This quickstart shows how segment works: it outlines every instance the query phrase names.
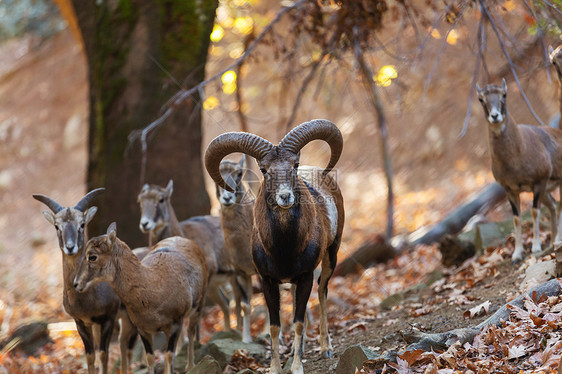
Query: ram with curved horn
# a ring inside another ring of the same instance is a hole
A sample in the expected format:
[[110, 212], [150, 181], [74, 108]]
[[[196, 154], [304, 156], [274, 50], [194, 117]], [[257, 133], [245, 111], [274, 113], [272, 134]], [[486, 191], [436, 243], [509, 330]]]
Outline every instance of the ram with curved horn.
[[[95, 206], [88, 208], [93, 199], [103, 192], [103, 187], [88, 192], [74, 207], [64, 207], [49, 197], [37, 194], [32, 196], [37, 200], [45, 204], [50, 210], [42, 212], [48, 222], [52, 224], [56, 230], [62, 255], [63, 265], [63, 304], [66, 311], [74, 320], [85, 347], [88, 369], [89, 374], [95, 374], [95, 346], [99, 347], [99, 352], [102, 365], [101, 373], [108, 374], [108, 349], [116, 317], [119, 311], [120, 299], [107, 282], [98, 284], [85, 293], [81, 294], [74, 289], [73, 281], [81, 261], [85, 243], [88, 239], [87, 232], [87, 225], [93, 218], [97, 210]], [[127, 358], [126, 353], [122, 351], [122, 357], [123, 365], [127, 366]], [[101, 334], [95, 335], [93, 329], [101, 329]], [[94, 342], [94, 335], [98, 341]]]
[[[283, 283], [296, 284], [294, 319], [295, 338], [293, 343], [294, 359], [291, 368], [293, 374], [303, 373], [302, 361], [304, 320], [306, 307], [312, 289], [314, 269], [321, 263], [322, 272], [319, 278], [320, 330], [320, 344], [323, 357], [332, 357], [333, 351], [328, 333], [326, 309], [327, 285], [335, 267], [344, 223], [344, 211], [343, 198], [336, 181], [327, 173], [336, 165], [343, 148], [343, 139], [339, 130], [332, 122], [325, 120], [314, 120], [302, 124], [290, 131], [277, 146], [254, 134], [237, 132], [220, 135], [209, 144], [205, 157], [205, 165], [209, 174], [220, 187], [232, 191], [232, 187], [223, 180], [219, 168], [221, 160], [230, 153], [240, 152], [256, 158], [264, 177], [259, 188], [254, 207], [254, 219], [251, 240], [253, 262], [262, 280], [264, 293], [270, 316], [271, 337], [279, 336], [280, 322], [279, 312], [280, 306], [279, 285]], [[311, 167], [299, 167], [300, 150], [307, 144], [316, 139], [326, 141], [331, 149], [330, 161], [324, 170]], [[282, 372], [279, 354], [279, 339], [272, 339], [272, 350], [271, 373], [277, 374]]]

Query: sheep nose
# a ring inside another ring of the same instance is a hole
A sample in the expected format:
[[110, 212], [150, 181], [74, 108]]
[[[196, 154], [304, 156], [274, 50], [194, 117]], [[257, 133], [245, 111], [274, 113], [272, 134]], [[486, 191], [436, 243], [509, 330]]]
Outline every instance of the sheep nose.
[[278, 196], [285, 202], [287, 202], [290, 198], [290, 194], [288, 193], [282, 193]]
[[68, 254], [73, 254], [75, 250], [75, 244], [71, 242], [67, 242], [66, 244], [65, 242], [65, 246]]
[[79, 285], [77, 281], [76, 282], [75, 280], [73, 285], [76, 290], [78, 290], [78, 287]]
[[497, 120], [498, 118], [498, 113], [492, 113], [491, 116], [493, 120]]
[[148, 226], [148, 222], [144, 221], [142, 223], [141, 221], [141, 225], [144, 229], [145, 228]]

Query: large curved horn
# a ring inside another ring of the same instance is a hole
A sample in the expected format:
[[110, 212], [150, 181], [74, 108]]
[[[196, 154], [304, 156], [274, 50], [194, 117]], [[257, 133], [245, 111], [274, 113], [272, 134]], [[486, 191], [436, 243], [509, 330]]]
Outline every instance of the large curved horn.
[[52, 199], [44, 195], [39, 194], [35, 194], [34, 193], [33, 198], [45, 204], [46, 205], [56, 214], [65, 208], [62, 207], [62, 206]]
[[99, 195], [105, 191], [105, 188], [98, 188], [91, 191], [87, 194], [75, 205], [74, 209], [76, 209], [84, 213], [86, 209], [92, 200]]
[[233, 192], [232, 188], [226, 184], [220, 173], [220, 163], [224, 157], [233, 152], [241, 152], [260, 160], [275, 146], [272, 143], [254, 134], [242, 132], [231, 132], [217, 136], [208, 146], [205, 155], [205, 166], [212, 179], [221, 187], [229, 191]]
[[324, 174], [328, 173], [336, 164], [343, 150], [343, 138], [341, 132], [335, 124], [327, 120], [323, 120], [317, 119], [301, 124], [289, 132], [281, 141], [278, 146], [297, 154], [305, 145], [314, 140], [323, 140], [327, 142], [331, 149], [331, 156], [329, 162], [324, 171]]

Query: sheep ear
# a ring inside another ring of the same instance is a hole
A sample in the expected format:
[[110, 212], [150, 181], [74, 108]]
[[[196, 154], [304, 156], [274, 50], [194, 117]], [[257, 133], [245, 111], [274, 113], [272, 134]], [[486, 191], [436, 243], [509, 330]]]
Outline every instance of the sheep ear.
[[507, 91], [507, 85], [504, 77], [502, 80], [502, 88], [505, 94]]
[[55, 225], [55, 216], [53, 212], [49, 211], [44, 211], [42, 212], [47, 221], [53, 225]]
[[243, 154], [242, 157], [238, 163], [239, 167], [243, 169], [244, 168], [246, 167], [246, 154]]
[[113, 222], [109, 225], [106, 235], [107, 234], [110, 241], [110, 242], [114, 242], [116, 238], [116, 224], [117, 223]]
[[172, 195], [173, 191], [173, 181], [171, 178], [170, 181], [169, 181], [167, 186], [166, 189], [167, 192], [169, 197]]
[[92, 206], [86, 211], [85, 216], [85, 220], [86, 224], [90, 222], [94, 217], [97, 212], [98, 208], [94, 206]]
[[147, 183], [143, 185], [142, 190], [143, 192], [148, 190], [149, 188], [149, 183], [148, 185]]

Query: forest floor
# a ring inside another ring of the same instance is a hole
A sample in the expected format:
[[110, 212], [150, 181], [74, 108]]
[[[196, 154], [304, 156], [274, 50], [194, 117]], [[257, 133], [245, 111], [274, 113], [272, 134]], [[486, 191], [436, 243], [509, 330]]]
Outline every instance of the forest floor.
[[[61, 304], [61, 282], [60, 255], [53, 229], [42, 217], [42, 206], [31, 199], [31, 194], [57, 192], [53, 197], [61, 202], [77, 201], [85, 191], [87, 96], [86, 74], [83, 55], [67, 30], [40, 44], [31, 37], [0, 45], [0, 198], [0, 342], [16, 328], [32, 321], [47, 321], [53, 342], [43, 348], [33, 357], [27, 357], [16, 350], [3, 349], [0, 353], [0, 373], [86, 373], [81, 341]], [[436, 332], [477, 324], [504, 304], [521, 293], [520, 285], [526, 268], [532, 263], [550, 258], [530, 258], [516, 266], [509, 261], [514, 239], [509, 236], [501, 246], [490, 248], [482, 257], [471, 259], [459, 268], [443, 268], [437, 246], [419, 246], [386, 263], [367, 269], [360, 275], [333, 278], [330, 283], [328, 317], [335, 354], [333, 359], [319, 359], [319, 348], [315, 340], [318, 324], [316, 287], [310, 301], [314, 324], [307, 330], [310, 338], [305, 351], [305, 372], [316, 374], [334, 372], [339, 359], [346, 348], [359, 343], [380, 354], [406, 347], [400, 334], [412, 329]], [[398, 231], [405, 232], [436, 222], [468, 196], [493, 179], [486, 168], [467, 168], [462, 160], [457, 165], [460, 176], [448, 183], [436, 182], [431, 188], [401, 194], [397, 199], [397, 213], [405, 219], [399, 223]], [[538, 345], [523, 337], [507, 349], [507, 355], [489, 354], [486, 358], [506, 372], [529, 372], [560, 356], [560, 347], [552, 342], [561, 332], [559, 317], [547, 340]], [[346, 202], [348, 227], [341, 253], [343, 258], [366, 239], [382, 230], [374, 230], [368, 212], [381, 211], [381, 200], [360, 198], [364, 192], [353, 190]], [[444, 373], [464, 371], [460, 354], [469, 347], [458, 348], [455, 359], [449, 360], [452, 354], [420, 362], [410, 358], [398, 369], [407, 374], [410, 364], [422, 373], [432, 363]], [[222, 325], [218, 307], [208, 309], [202, 324], [202, 342], [207, 341]], [[263, 332], [265, 321], [263, 297], [257, 294], [253, 300], [256, 315], [252, 327], [254, 337]], [[502, 206], [487, 216], [490, 221], [509, 218], [507, 206]], [[473, 318], [465, 318], [470, 309], [487, 301], [487, 312]], [[380, 304], [387, 297], [403, 291], [402, 298], [388, 309]], [[263, 357], [252, 364], [254, 369], [263, 373], [270, 359]], [[284, 297], [283, 317], [289, 326], [290, 296]], [[114, 364], [118, 356], [118, 349], [113, 343], [109, 363]], [[343, 185], [351, 189], [358, 182], [343, 180]], [[292, 341], [288, 326], [285, 330], [285, 342]], [[528, 334], [546, 333], [542, 325], [542, 330], [528, 330]], [[288, 357], [289, 347], [283, 347], [284, 360]], [[529, 196], [523, 198], [525, 208], [529, 207]], [[528, 240], [530, 228], [527, 224], [524, 237]], [[430, 279], [435, 280], [431, 285], [420, 286]], [[489, 365], [488, 372], [494, 372], [495, 367]], [[378, 227], [384, 227], [383, 218]], [[549, 300], [555, 306], [558, 300]]]

